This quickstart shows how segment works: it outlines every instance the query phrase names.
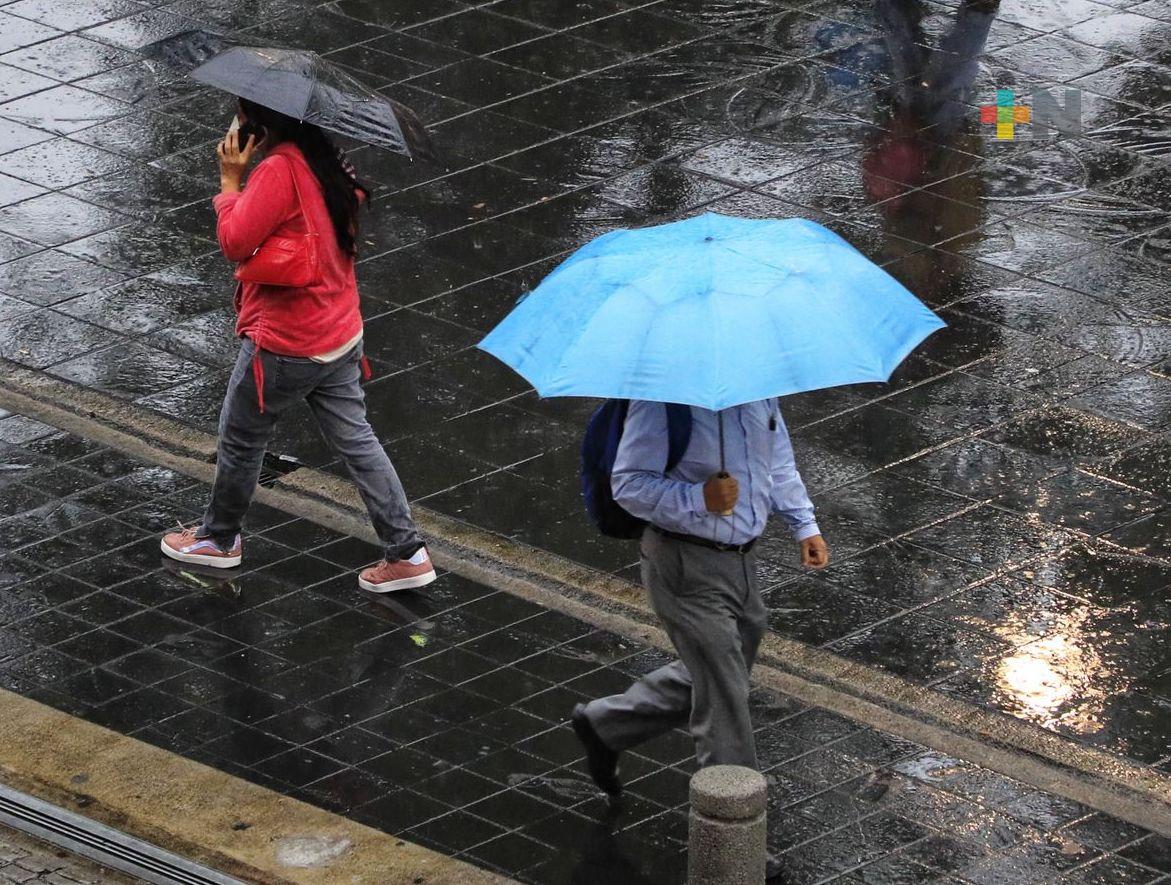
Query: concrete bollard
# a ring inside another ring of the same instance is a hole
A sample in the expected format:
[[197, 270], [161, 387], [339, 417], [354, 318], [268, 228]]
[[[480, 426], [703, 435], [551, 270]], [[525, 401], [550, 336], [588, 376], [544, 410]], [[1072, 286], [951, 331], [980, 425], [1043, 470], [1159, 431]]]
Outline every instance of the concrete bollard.
[[690, 780], [690, 801], [688, 885], [761, 885], [765, 880], [767, 784], [762, 774], [750, 768], [730, 765], [717, 765], [700, 769]]

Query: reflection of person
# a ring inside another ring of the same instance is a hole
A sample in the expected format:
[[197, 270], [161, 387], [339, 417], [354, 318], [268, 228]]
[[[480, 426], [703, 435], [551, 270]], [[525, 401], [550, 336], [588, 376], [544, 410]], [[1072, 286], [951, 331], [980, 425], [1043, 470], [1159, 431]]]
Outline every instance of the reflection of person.
[[[243, 341], [220, 416], [216, 479], [202, 526], [165, 535], [161, 551], [175, 560], [226, 569], [241, 562], [240, 530], [258, 479], [266, 446], [282, 413], [302, 401], [307, 402], [322, 432], [349, 469], [385, 548], [386, 560], [360, 574], [362, 588], [379, 592], [423, 586], [436, 577], [411, 517], [406, 495], [391, 463], [368, 422], [360, 381], [366, 365], [362, 352], [363, 328], [354, 268], [358, 208], [366, 193], [341, 153], [322, 130], [245, 100], [239, 101], [241, 129], [231, 129], [219, 147], [222, 193], [215, 198], [218, 239], [226, 257], [241, 264], [236, 300], [237, 332]], [[269, 243], [264, 279], [287, 284], [256, 283], [247, 265]], [[254, 154], [264, 156], [242, 189], [243, 176]], [[241, 146], [239, 133], [255, 129]]]
[[[951, 30], [933, 50], [921, 26], [922, 11], [917, 0], [878, 0], [875, 7], [890, 60], [892, 83], [889, 89], [890, 109], [881, 134], [869, 141], [862, 163], [864, 185], [868, 197], [877, 203], [886, 220], [886, 255], [903, 259], [889, 269], [910, 289], [930, 301], [938, 284], [950, 285], [958, 282], [957, 251], [980, 228], [982, 185], [978, 177], [965, 174], [979, 165], [980, 140], [964, 132], [972, 112], [969, 102], [982, 51], [999, 5], [995, 0], [962, 0]], [[920, 248], [947, 241], [947, 253]]]
[[620, 752], [689, 722], [699, 765], [734, 764], [756, 768], [757, 761], [748, 705], [749, 674], [767, 623], [752, 549], [772, 511], [783, 515], [800, 546], [802, 562], [813, 569], [826, 567], [829, 554], [814, 518], [814, 509], [795, 466], [793, 449], [775, 399], [733, 407], [722, 412], [723, 446], [718, 413], [692, 407], [692, 436], [681, 461], [668, 475], [662, 472], [668, 456], [667, 412], [662, 403], [632, 401], [612, 472], [614, 501], [633, 515], [650, 523], [642, 538], [642, 577], [653, 605], [681, 659], [641, 678], [625, 692], [576, 707], [572, 726], [587, 749], [590, 773], [600, 788], [614, 796], [622, 792], [616, 768]]
[[929, 136], [942, 143], [959, 130], [969, 115], [968, 97], [979, 69], [979, 58], [1000, 3], [987, 0], [962, 0], [951, 30], [933, 51], [921, 25], [922, 12], [918, 0], [878, 0], [875, 8], [891, 60], [895, 102], [900, 111], [922, 126], [931, 127]]

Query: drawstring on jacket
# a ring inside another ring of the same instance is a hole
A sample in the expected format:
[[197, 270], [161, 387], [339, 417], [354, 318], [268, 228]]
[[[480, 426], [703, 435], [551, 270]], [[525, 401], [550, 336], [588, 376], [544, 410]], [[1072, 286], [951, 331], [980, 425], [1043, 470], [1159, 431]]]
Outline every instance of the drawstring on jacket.
[[252, 363], [252, 368], [254, 380], [257, 391], [257, 401], [259, 411], [262, 415], [265, 411], [264, 392], [265, 377], [263, 364], [261, 356], [261, 351], [258, 346], [254, 352]]
[[[265, 381], [264, 368], [260, 348], [256, 347], [252, 360], [252, 370], [257, 393], [257, 399], [258, 409], [261, 414], [265, 413], [264, 389]], [[362, 380], [369, 381], [372, 376], [372, 369], [368, 358], [364, 354], [360, 359], [360, 368]]]

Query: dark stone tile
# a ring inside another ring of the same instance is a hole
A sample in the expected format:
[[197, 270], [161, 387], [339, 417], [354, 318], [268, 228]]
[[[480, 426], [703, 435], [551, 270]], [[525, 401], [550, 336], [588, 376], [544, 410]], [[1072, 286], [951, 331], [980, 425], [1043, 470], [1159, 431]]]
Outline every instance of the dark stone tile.
[[408, 790], [398, 790], [371, 801], [357, 809], [355, 816], [369, 825], [390, 833], [400, 833], [409, 828], [418, 826], [428, 821], [451, 812], [452, 808], [437, 799]]
[[45, 305], [55, 304], [120, 281], [124, 278], [121, 274], [54, 250], [46, 250], [19, 260], [0, 265], [0, 288], [28, 302]]
[[443, 846], [452, 851], [459, 851], [484, 842], [503, 833], [502, 828], [465, 812], [456, 811], [406, 831], [404, 835], [411, 839], [420, 838]]
[[1171, 445], [1160, 439], [1154, 439], [1122, 454], [1116, 459], [1100, 468], [1100, 475], [1146, 491], [1166, 499], [1171, 499]]
[[16, 234], [40, 244], [48, 246], [60, 245], [70, 241], [123, 223], [127, 220], [126, 216], [59, 194], [50, 193], [8, 206], [0, 208], [0, 230]]
[[175, 226], [196, 236], [211, 236], [215, 229], [215, 215], [209, 199], [215, 193], [209, 182], [197, 180], [175, 172], [167, 172], [148, 166], [132, 166], [117, 178], [103, 177], [82, 182], [67, 189], [66, 194], [127, 215]]
[[394, 745], [392, 741], [373, 732], [357, 726], [354, 726], [319, 739], [306, 746], [308, 749], [327, 757], [335, 759], [348, 765], [360, 765], [393, 749]]
[[412, 85], [476, 106], [493, 104], [549, 85], [551, 81], [547, 78], [498, 61], [481, 58], [472, 58], [417, 77]]
[[653, 14], [653, 10], [634, 9], [618, 15], [609, 16], [579, 26], [572, 31], [575, 36], [626, 52], [637, 53], [646, 53], [683, 43], [701, 35], [704, 30], [686, 22]]
[[1073, 470], [1045, 481], [1034, 488], [1021, 489], [1005, 495], [1002, 501], [1004, 506], [1026, 515], [1035, 515], [1049, 523], [1094, 534], [1098, 534], [1114, 529], [1157, 510], [1162, 506], [1160, 500], [1138, 490], [1105, 480], [1079, 470]]
[[277, 755], [257, 764], [256, 770], [293, 786], [302, 786], [340, 771], [344, 767], [341, 763], [305, 749], [296, 749]]
[[150, 723], [182, 713], [189, 707], [183, 702], [150, 688], [143, 688], [98, 705], [87, 714], [88, 719], [106, 727], [121, 731], [129, 731]]
[[964, 561], [984, 570], [1001, 570], [1046, 554], [1052, 553], [1075, 542], [1078, 536], [1040, 521], [1020, 518], [995, 506], [983, 506], [911, 534], [907, 540], [918, 546], [925, 547]]
[[[626, 55], [622, 50], [585, 41], [569, 33], [560, 32], [493, 53], [490, 58], [549, 78], [560, 79], [595, 71], [617, 63]], [[570, 14], [581, 11], [586, 4], [557, 4], [558, 10], [565, 10]], [[599, 5], [591, 3], [584, 14], [601, 16]], [[497, 4], [496, 9], [500, 11], [501, 5]]]
[[144, 648], [110, 663], [105, 668], [142, 684], [149, 685], [168, 680], [188, 670], [191, 666], [186, 662], [152, 648]]
[[644, 210], [653, 215], [671, 216], [677, 213], [689, 213], [702, 205], [734, 191], [735, 186], [667, 164], [653, 164], [607, 182], [600, 192], [603, 197], [614, 202]]
[[[4, 54], [4, 63], [61, 81], [70, 81], [100, 73], [135, 60], [133, 56], [122, 50], [73, 34], [52, 37], [37, 44]], [[21, 27], [29, 27], [26, 22]]]
[[[74, 240], [63, 247], [64, 252], [127, 273], [150, 273], [211, 251], [215, 247], [211, 241], [199, 239], [172, 225], [154, 224], [148, 230], [133, 224]], [[89, 218], [104, 211], [90, 206]], [[112, 222], [102, 224], [103, 228], [112, 227]], [[0, 226], [5, 223], [0, 217]]]
[[54, 190], [68, 187], [94, 178], [113, 175], [118, 176], [127, 171], [126, 163], [115, 154], [65, 138], [57, 138], [5, 154], [0, 157], [0, 172]]
[[79, 635], [56, 646], [60, 651], [68, 655], [79, 658], [95, 665], [102, 665], [122, 656], [138, 650], [139, 645], [131, 640], [108, 631], [99, 629]]
[[867, 597], [816, 579], [803, 579], [780, 585], [766, 592], [766, 601], [769, 611], [769, 628], [775, 633], [813, 645], [822, 645], [898, 613], [898, 608], [874, 597], [884, 595], [885, 587], [875, 586]]
[[392, 8], [388, 8], [383, 4], [366, 0], [342, 0], [335, 5], [338, 12], [351, 17], [387, 28], [398, 29], [422, 23], [461, 11], [462, 5], [451, 0], [416, 0], [397, 4]]
[[434, 42], [471, 54], [480, 55], [530, 40], [544, 35], [548, 31], [535, 25], [480, 9], [473, 9], [429, 23], [418, 25], [405, 30], [410, 36]]
[[297, 45], [299, 34], [312, 33], [317, 51], [326, 51], [373, 40], [386, 34], [387, 28], [360, 21], [333, 11], [327, 6], [314, 9], [301, 9], [297, 15], [279, 16], [249, 28], [241, 37], [246, 41], [258, 41], [260, 45]]
[[958, 432], [978, 431], [1004, 422], [1017, 415], [1043, 405], [1043, 401], [1029, 395], [1008, 389], [1003, 390], [990, 383], [961, 372], [944, 375], [884, 400], [885, 405], [927, 420], [934, 420]]
[[1154, 432], [1165, 432], [1171, 428], [1171, 378], [1165, 378], [1153, 372], [1136, 372], [1086, 391], [1070, 402], [1071, 406], [1116, 421], [1129, 423]]
[[61, 85], [26, 95], [5, 103], [4, 116], [13, 121], [26, 124], [58, 134], [68, 134], [84, 128], [114, 119], [130, 112], [130, 105], [71, 85]]
[[1168, 838], [1152, 834], [1134, 844], [1121, 849], [1119, 853], [1123, 857], [1165, 873], [1171, 872], [1171, 842]]
[[830, 644], [829, 649], [850, 659], [888, 670], [900, 676], [923, 682], [933, 682], [961, 669], [972, 668], [1002, 653], [1005, 647], [999, 640], [969, 631], [957, 625], [935, 621], [913, 613]]
[[234, 723], [231, 730], [221, 737], [206, 744], [203, 749], [214, 759], [245, 765], [253, 765], [263, 760], [277, 755], [290, 749], [288, 743], [254, 728]]
[[371, 88], [378, 89], [396, 84], [427, 71], [426, 67], [415, 62], [373, 48], [368, 44], [355, 44], [327, 53], [325, 57], [331, 62], [348, 69], [351, 75]]
[[905, 608], [950, 594], [986, 576], [988, 569], [909, 542], [893, 541], [831, 566], [824, 573], [827, 580], [855, 593], [872, 596]]
[[1106, 534], [1105, 538], [1137, 553], [1168, 558], [1171, 547], [1168, 543], [1169, 538], [1168, 529], [1171, 525], [1171, 511], [1164, 509], [1150, 516], [1136, 521]]
[[1132, 427], [1075, 410], [1058, 407], [1045, 410], [1015, 419], [990, 434], [988, 439], [1050, 464], [1056, 469], [1065, 469], [1072, 463], [1094, 464], [1141, 440], [1143, 435]]
[[163, 390], [199, 374], [203, 370], [199, 365], [181, 358], [139, 345], [121, 345], [99, 350], [54, 366], [53, 374], [84, 386], [127, 398], [136, 398]]

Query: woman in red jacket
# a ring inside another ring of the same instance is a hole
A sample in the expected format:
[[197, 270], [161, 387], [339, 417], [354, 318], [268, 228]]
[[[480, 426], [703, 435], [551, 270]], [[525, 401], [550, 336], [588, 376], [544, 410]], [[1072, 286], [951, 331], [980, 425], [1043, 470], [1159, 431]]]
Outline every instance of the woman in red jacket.
[[[237, 130], [230, 131], [218, 148], [222, 192], [214, 198], [219, 244], [227, 259], [244, 264], [262, 248], [292, 244], [307, 283], [297, 286], [241, 282], [236, 292], [237, 333], [243, 342], [220, 415], [216, 478], [210, 503], [200, 526], [168, 534], [162, 539], [162, 553], [179, 561], [220, 568], [236, 567], [242, 561], [241, 526], [257, 483], [266, 446], [281, 414], [302, 401], [307, 402], [323, 433], [349, 469], [385, 549], [385, 559], [359, 575], [360, 587], [377, 593], [423, 586], [436, 579], [434, 569], [415, 527], [401, 482], [368, 422], [361, 380], [366, 364], [362, 352], [362, 323], [354, 268], [359, 206], [366, 194], [343, 156], [322, 129], [241, 99], [239, 118], [248, 129], [259, 127], [264, 137], [258, 145], [254, 134], [241, 146]], [[243, 188], [243, 176], [255, 152], [264, 155]]]

